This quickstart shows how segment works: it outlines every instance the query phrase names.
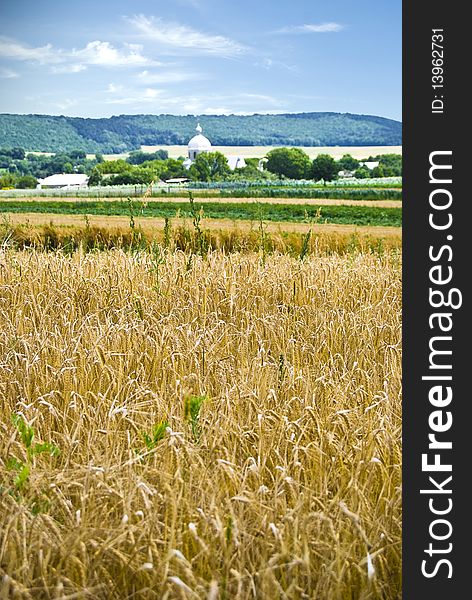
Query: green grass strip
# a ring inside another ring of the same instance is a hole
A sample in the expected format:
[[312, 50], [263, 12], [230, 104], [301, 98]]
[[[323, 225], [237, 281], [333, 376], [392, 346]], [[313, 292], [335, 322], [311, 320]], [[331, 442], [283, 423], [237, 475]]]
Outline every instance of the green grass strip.
[[220, 197], [243, 198], [251, 197], [258, 198], [299, 198], [338, 199], [361, 200], [402, 200], [402, 189], [377, 189], [373, 188], [363, 189], [325, 187], [327, 188], [298, 187], [294, 188], [286, 187], [275, 188], [267, 187], [265, 188], [256, 188], [220, 190]]
[[[212, 202], [201, 205], [196, 199], [195, 206], [198, 211], [202, 208], [204, 218], [217, 219], [264, 221], [309, 222], [315, 220], [320, 210], [319, 223], [328, 223], [366, 225], [401, 226], [402, 208], [386, 208], [359, 206], [322, 206], [293, 204], [225, 203]], [[130, 216], [130, 203], [126, 201], [55, 201], [0, 201], [0, 213], [24, 213], [98, 215], [105, 216]], [[170, 202], [152, 202], [143, 208], [141, 202], [133, 202], [133, 217], [166, 217], [173, 218], [177, 216], [191, 218], [190, 204], [178, 204]]]

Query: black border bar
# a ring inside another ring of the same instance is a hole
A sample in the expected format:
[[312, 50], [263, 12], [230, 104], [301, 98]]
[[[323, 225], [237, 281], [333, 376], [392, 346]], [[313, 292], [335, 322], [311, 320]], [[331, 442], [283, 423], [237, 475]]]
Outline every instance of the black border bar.
[[472, 531], [472, 502], [468, 489], [472, 480], [472, 422], [470, 414], [472, 373], [470, 337], [472, 330], [468, 309], [467, 283], [472, 272], [472, 249], [471, 190], [466, 189], [466, 181], [472, 171], [472, 154], [464, 146], [472, 132], [470, 124], [472, 100], [469, 96], [471, 65], [469, 44], [472, 34], [462, 3], [433, 0], [425, 3], [411, 0], [403, 3], [403, 125], [404, 189], [403, 254], [404, 348], [403, 371], [403, 598], [407, 600], [457, 600], [471, 596], [469, 576], [472, 572], [468, 544]]

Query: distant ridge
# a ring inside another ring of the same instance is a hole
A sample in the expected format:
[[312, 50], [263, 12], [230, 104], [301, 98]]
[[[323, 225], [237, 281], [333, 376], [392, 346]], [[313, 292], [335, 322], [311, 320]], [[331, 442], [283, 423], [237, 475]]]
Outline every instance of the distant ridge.
[[[124, 115], [95, 119], [61, 116], [0, 114], [0, 148], [20, 147], [30, 151], [60, 152], [78, 149], [88, 152], [118, 153], [138, 149], [143, 145], [173, 145], [186, 144], [194, 132], [197, 119], [194, 115]], [[304, 146], [375, 146], [402, 145], [402, 122], [376, 116], [329, 112], [311, 112], [306, 113], [239, 115], [205, 115], [198, 118], [206, 134], [214, 145], [245, 146], [285, 145]]]

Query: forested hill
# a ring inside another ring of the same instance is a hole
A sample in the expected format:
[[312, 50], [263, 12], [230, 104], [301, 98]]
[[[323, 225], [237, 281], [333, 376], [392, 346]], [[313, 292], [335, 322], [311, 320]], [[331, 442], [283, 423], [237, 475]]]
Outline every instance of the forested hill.
[[[93, 119], [60, 116], [0, 114], [0, 148], [20, 147], [30, 151], [45, 151], [54, 152], [76, 150], [83, 150], [87, 152], [119, 153], [137, 149], [142, 145], [163, 145], [186, 144], [194, 132], [197, 120], [195, 116], [157, 115], [122, 115], [109, 118]], [[402, 145], [402, 126], [400, 122], [376, 116], [324, 112], [271, 115], [266, 114], [245, 116], [200, 116], [199, 120], [206, 135], [214, 145], [240, 145], [351, 146]]]

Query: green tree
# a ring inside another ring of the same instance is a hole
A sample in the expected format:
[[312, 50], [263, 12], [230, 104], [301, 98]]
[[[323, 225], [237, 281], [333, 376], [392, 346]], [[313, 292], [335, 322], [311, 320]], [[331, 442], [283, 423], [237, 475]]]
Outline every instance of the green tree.
[[69, 157], [75, 160], [81, 160], [86, 159], [86, 155], [85, 151], [81, 150], [73, 150], [68, 153]]
[[317, 181], [322, 180], [325, 182], [333, 180], [337, 178], [339, 170], [339, 166], [336, 162], [330, 155], [324, 154], [320, 154], [313, 160], [312, 171], [312, 175], [313, 179]]
[[189, 170], [189, 174], [192, 179], [199, 181], [212, 181], [225, 179], [230, 174], [230, 169], [226, 158], [221, 152], [201, 152], [196, 158]]
[[278, 175], [293, 179], [301, 179], [310, 178], [311, 162], [309, 156], [302, 150], [298, 148], [287, 148], [283, 147], [272, 150], [267, 154], [267, 161], [266, 166], [267, 170]]
[[130, 153], [127, 159], [126, 159], [128, 163], [135, 165], [139, 165], [145, 162], [153, 160], [166, 160], [168, 157], [168, 152], [165, 150], [159, 150], [153, 153], [148, 153], [138, 150]]
[[3, 189], [14, 188], [17, 180], [16, 176], [10, 173], [6, 173], [0, 177], [0, 189]]
[[10, 150], [10, 156], [14, 159], [23, 160], [25, 157], [25, 152], [23, 148], [15, 147]]
[[364, 166], [360, 166], [354, 173], [354, 177], [358, 179], [362, 179], [369, 178], [371, 177], [371, 173], [368, 167]]
[[383, 169], [383, 176], [402, 176], [402, 155], [396, 154], [385, 154], [376, 156], [375, 160], [379, 161], [379, 167], [381, 166]]
[[36, 178], [30, 175], [26, 175], [19, 177], [19, 178], [16, 183], [15, 187], [18, 189], [33, 189], [37, 187], [38, 182]]
[[379, 164], [379, 165], [373, 168], [371, 172], [371, 177], [376, 178], [380, 178], [390, 176], [390, 169], [386, 168], [381, 164]]
[[339, 169], [345, 171], [354, 171], [359, 168], [360, 164], [358, 160], [354, 158], [349, 154], [345, 154], [338, 162]]
[[98, 164], [97, 167], [102, 174], [117, 174], [124, 173], [132, 171], [133, 167], [129, 163], [122, 159], [112, 160], [103, 162]]
[[161, 179], [165, 181], [172, 178], [185, 177], [189, 174], [188, 173], [183, 164], [183, 161], [178, 159], [168, 158], [164, 163], [164, 168], [160, 175]]
[[88, 186], [97, 186], [101, 184], [103, 176], [102, 175], [99, 169], [95, 167], [92, 171], [89, 178], [88, 182]]
[[151, 170], [142, 168], [136, 168], [129, 172], [118, 173], [102, 180], [102, 185], [149, 185], [154, 178], [154, 174]]

